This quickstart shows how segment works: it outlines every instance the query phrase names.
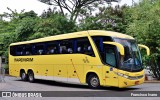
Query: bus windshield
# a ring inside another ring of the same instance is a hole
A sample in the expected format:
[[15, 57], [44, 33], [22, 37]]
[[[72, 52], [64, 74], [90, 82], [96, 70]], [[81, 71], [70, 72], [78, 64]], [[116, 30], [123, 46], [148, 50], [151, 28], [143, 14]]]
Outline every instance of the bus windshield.
[[122, 39], [118, 38], [114, 38], [115, 42], [117, 42], [123, 45], [124, 46], [124, 50], [125, 52], [124, 57], [121, 57], [121, 60], [120, 69], [133, 72], [144, 70], [143, 69], [141, 55], [135, 40]]

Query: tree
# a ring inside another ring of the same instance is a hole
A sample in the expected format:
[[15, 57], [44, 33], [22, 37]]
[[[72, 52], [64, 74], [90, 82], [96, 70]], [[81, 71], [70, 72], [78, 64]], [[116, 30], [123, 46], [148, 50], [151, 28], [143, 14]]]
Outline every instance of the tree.
[[[152, 68], [153, 73], [154, 73], [158, 80], [159, 78], [160, 80], [160, 66], [158, 62], [159, 62], [160, 56], [160, 33], [159, 35], [160, 29], [160, 0], [142, 0], [140, 3], [135, 6], [131, 8], [130, 9], [127, 15], [127, 16], [130, 15], [129, 19], [131, 20], [128, 25], [127, 30], [126, 28], [127, 34], [131, 35], [135, 37], [139, 43], [142, 43], [146, 45], [150, 48], [151, 52], [152, 55], [150, 57], [152, 58], [148, 59], [150, 60], [150, 64], [149, 64]], [[147, 58], [146, 61], [148, 61], [148, 60]]]
[[36, 13], [32, 10], [28, 12], [24, 12], [24, 13], [19, 15], [19, 18], [22, 19], [27, 17], [34, 18], [38, 17]]
[[17, 10], [12, 10], [11, 8], [7, 7], [7, 11], [8, 10], [12, 13], [3, 12], [5, 13], [1, 15], [3, 15], [3, 17], [10, 19], [10, 20], [19, 18], [20, 15], [23, 14], [25, 10], [24, 9], [20, 11], [22, 12], [18, 13]]
[[[66, 10], [68, 14], [69, 12], [70, 18], [68, 19], [71, 19], [69, 20], [75, 22], [77, 18], [81, 13], [81, 11], [88, 9], [89, 11], [93, 11], [94, 9], [95, 8], [99, 5], [105, 5], [108, 0], [37, 0], [44, 3], [45, 3], [49, 5], [53, 5], [55, 7], [59, 7], [60, 11], [64, 17], [66, 15], [65, 12]], [[110, 0], [110, 2], [115, 1], [113, 2], [118, 1], [120, 0], [118, 0]]]
[[82, 30], [97, 29], [104, 30], [115, 31], [123, 33], [127, 32], [126, 31], [127, 23], [124, 11], [130, 7], [124, 5], [124, 6], [121, 7], [119, 6], [114, 7], [114, 8], [110, 6], [111, 7], [101, 7], [99, 8], [99, 12], [98, 12], [94, 15], [85, 15], [86, 17], [84, 19], [80, 20], [80, 26]]
[[130, 13], [130, 20], [132, 20], [133, 21], [129, 23], [127, 30], [127, 34], [134, 36], [135, 36], [138, 41], [139, 42], [143, 43], [149, 46], [153, 54], [154, 53], [160, 54], [160, 50], [159, 52], [160, 46], [160, 33], [159, 35], [160, 29], [160, 1], [158, 0], [144, 0], [137, 5], [138, 6], [133, 7]]
[[56, 12], [53, 12], [49, 14], [49, 17], [47, 13], [48, 18], [47, 16], [47, 18], [45, 17], [38, 21], [34, 30], [37, 32], [33, 33], [35, 34], [31, 36], [30, 39], [33, 39], [42, 37], [47, 36], [51, 36], [59, 34], [67, 33], [77, 31], [77, 26], [72, 22], [70, 20], [69, 22], [67, 18]]
[[19, 13], [8, 8], [11, 12], [12, 13], [4, 13], [4, 15], [8, 15], [4, 17], [11, 19], [9, 21], [1, 20], [0, 21], [0, 43], [6, 44], [3, 47], [3, 51], [6, 51], [4, 52], [7, 56], [8, 47], [10, 43], [11, 45], [11, 43], [21, 41], [28, 40], [29, 36], [34, 33], [34, 28], [37, 21], [37, 19], [39, 19], [36, 13], [32, 11], [28, 12], [21, 12]]

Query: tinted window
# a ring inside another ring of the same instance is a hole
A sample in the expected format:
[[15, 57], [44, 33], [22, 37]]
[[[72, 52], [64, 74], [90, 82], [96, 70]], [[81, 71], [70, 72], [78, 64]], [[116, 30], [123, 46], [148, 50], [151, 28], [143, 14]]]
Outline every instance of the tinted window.
[[51, 42], [47, 44], [47, 54], [57, 54], [58, 52], [58, 44], [55, 40], [55, 42]]
[[10, 49], [10, 54], [14, 56], [16, 56], [16, 47], [15, 46], [11, 46]]
[[23, 50], [24, 54], [22, 55], [32, 55], [33, 54], [32, 50], [32, 46], [30, 45], [25, 45], [24, 48], [24, 52]]
[[78, 38], [62, 40], [54, 41], [50, 41], [41, 43], [37, 43], [24, 45], [12, 46], [10, 47], [10, 51], [11, 55], [16, 56], [34, 55], [41, 55], [58, 54], [72, 54], [77, 53], [86, 54], [92, 56], [94, 56], [94, 53], [91, 45], [87, 37], [83, 37], [85, 38]]
[[24, 55], [24, 51], [25, 47], [23, 46], [17, 46], [16, 49], [16, 55]]
[[112, 66], [112, 67], [116, 67], [116, 58], [115, 47], [111, 45], [106, 45], [105, 49], [106, 47], [105, 51], [106, 49], [105, 56], [105, 60], [104, 58], [105, 63], [106, 63]]
[[100, 53], [101, 52], [105, 52], [103, 51], [104, 49], [103, 42], [106, 41], [113, 41], [111, 37], [105, 36], [94, 36], [92, 37], [96, 45], [96, 46]]
[[107, 64], [113, 67], [116, 67], [116, 47], [112, 45], [105, 44], [102, 42], [107, 41], [113, 41], [111, 37], [105, 36], [94, 36], [92, 37], [94, 41], [94, 43], [95, 43], [100, 55], [101, 59], [104, 64]]
[[85, 38], [78, 38], [77, 41], [77, 53], [81, 53], [86, 54], [91, 56], [95, 56], [91, 45], [87, 37]]
[[73, 40], [62, 40], [60, 41], [59, 42], [59, 50], [60, 54], [69, 54], [73, 53]]
[[45, 54], [45, 45], [40, 43], [41, 44], [36, 44], [33, 46], [34, 50], [34, 54], [37, 55], [41, 55]]

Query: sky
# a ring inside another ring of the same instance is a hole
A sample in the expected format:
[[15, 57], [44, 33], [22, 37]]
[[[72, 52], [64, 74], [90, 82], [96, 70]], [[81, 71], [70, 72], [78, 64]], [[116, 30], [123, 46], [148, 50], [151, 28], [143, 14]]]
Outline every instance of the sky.
[[[43, 11], [48, 9], [50, 7], [52, 8], [52, 6], [50, 6], [47, 5], [38, 1], [39, 0], [0, 0], [0, 14], [3, 14], [3, 12], [9, 12], [7, 9], [7, 7], [12, 8], [10, 9], [15, 10], [16, 8], [17, 12], [19, 12], [24, 9], [26, 10], [24, 11], [29, 11], [33, 10], [34, 11], [39, 15], [41, 15]], [[132, 0], [120, 0], [122, 1], [118, 4], [121, 5], [125, 4], [129, 5], [132, 5]], [[113, 5], [117, 5], [117, 3], [112, 3]], [[137, 2], [140, 0], [135, 0], [133, 1]]]

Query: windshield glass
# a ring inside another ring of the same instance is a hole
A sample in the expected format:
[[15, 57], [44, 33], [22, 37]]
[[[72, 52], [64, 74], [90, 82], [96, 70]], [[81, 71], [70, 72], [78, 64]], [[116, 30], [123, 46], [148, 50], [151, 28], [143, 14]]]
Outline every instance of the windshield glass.
[[121, 57], [121, 62], [120, 69], [128, 71], [139, 71], [143, 69], [142, 65], [142, 61], [141, 57], [140, 52], [136, 43], [135, 40], [131, 40], [123, 39], [115, 38], [115, 40], [114, 38], [115, 42], [117, 42], [123, 45], [124, 46], [124, 50], [125, 52], [124, 57]]

